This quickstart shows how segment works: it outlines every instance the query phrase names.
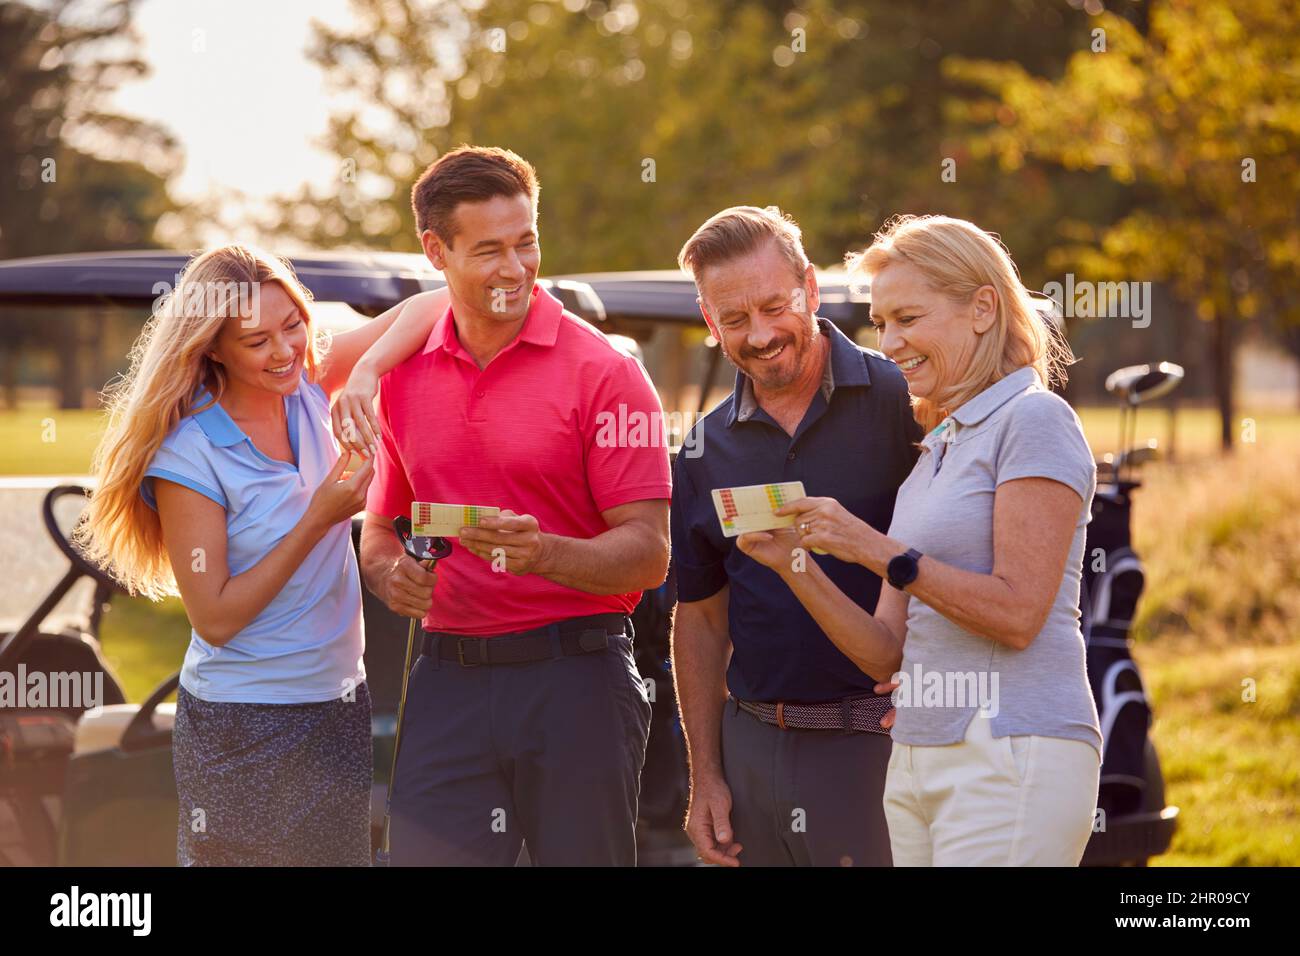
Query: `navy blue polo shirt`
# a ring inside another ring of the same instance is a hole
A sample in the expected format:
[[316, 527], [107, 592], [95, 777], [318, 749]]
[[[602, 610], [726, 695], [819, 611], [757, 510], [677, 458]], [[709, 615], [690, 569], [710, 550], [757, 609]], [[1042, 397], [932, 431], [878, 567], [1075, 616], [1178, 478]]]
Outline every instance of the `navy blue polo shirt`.
[[[710, 493], [714, 488], [802, 480], [807, 495], [833, 497], [855, 515], [884, 533], [889, 528], [897, 489], [914, 467], [922, 434], [912, 414], [906, 381], [897, 366], [877, 351], [860, 347], [826, 319], [817, 319], [831, 346], [823, 381], [792, 438], [755, 403], [750, 379], [737, 371], [735, 392], [698, 422], [674, 465], [671, 518], [672, 552], [679, 602], [708, 599], [730, 583], [728, 618], [733, 651], [726, 679], [730, 693], [743, 700], [817, 702], [870, 693], [875, 682], [891, 675], [866, 675], [832, 643], [776, 572], [745, 555], [721, 529]], [[875, 610], [881, 579], [864, 566], [809, 552], [829, 578], [861, 607]], [[698, 449], [698, 457], [687, 457], [689, 448]]]

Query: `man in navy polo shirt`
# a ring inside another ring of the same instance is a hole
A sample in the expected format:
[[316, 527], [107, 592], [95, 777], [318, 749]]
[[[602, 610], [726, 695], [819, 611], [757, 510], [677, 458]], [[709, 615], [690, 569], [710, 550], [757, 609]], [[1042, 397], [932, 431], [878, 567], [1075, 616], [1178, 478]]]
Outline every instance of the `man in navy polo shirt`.
[[[722, 532], [710, 493], [715, 488], [800, 480], [809, 496], [835, 497], [852, 513], [884, 532], [890, 525], [896, 491], [914, 464], [921, 432], [912, 415], [906, 381], [896, 366], [875, 350], [861, 348], [816, 312], [819, 302], [815, 273], [802, 248], [799, 227], [775, 208], [732, 207], [705, 221], [683, 248], [678, 262], [695, 277], [704, 321], [738, 371], [733, 395], [698, 422], [674, 469], [671, 534], [679, 602], [673, 632], [674, 673], [691, 762], [691, 801], [686, 828], [702, 860], [723, 865], [890, 865], [890, 843], [881, 799], [892, 741], [879, 723], [890, 701], [872, 689], [891, 674], [866, 675], [834, 645], [776, 573], [745, 554]], [[874, 609], [882, 582], [864, 566], [807, 554], [844, 593], [868, 611]]]

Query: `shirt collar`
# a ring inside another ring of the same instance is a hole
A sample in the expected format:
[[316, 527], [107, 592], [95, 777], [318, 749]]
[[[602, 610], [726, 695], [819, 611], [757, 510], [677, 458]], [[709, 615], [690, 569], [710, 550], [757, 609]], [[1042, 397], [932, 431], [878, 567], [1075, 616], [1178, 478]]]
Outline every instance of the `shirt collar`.
[[1006, 376], [989, 386], [955, 410], [950, 417], [962, 427], [970, 427], [978, 424], [1011, 399], [1038, 381], [1035, 369], [1030, 366], [1025, 366]]
[[[848, 386], [870, 386], [870, 380], [865, 356], [861, 349], [831, 321], [818, 316], [819, 329], [828, 337], [830, 345], [829, 359], [825, 364], [819, 390], [828, 405], [837, 385]], [[731, 428], [737, 421], [749, 421], [758, 410], [758, 404], [754, 394], [752, 380], [737, 369], [732, 406], [726, 425]]]
[[[201, 387], [196, 393], [191, 407], [202, 410], [189, 413], [214, 447], [230, 447], [245, 441], [247, 437], [220, 403], [212, 400], [211, 392], [205, 387]], [[298, 387], [286, 397], [291, 401], [300, 399], [303, 381], [300, 379]], [[285, 410], [291, 415], [296, 413], [296, 407], [290, 404]]]
[[[539, 285], [535, 284], [531, 294], [532, 302], [516, 340], [545, 347], [555, 346], [561, 317], [564, 310], [561, 301]], [[450, 305], [432, 329], [423, 352], [427, 354], [439, 348], [451, 354], [456, 354], [461, 348], [456, 332], [452, 309]]]
[[202, 410], [190, 413], [210, 442], [217, 447], [229, 447], [240, 443], [245, 439], [245, 435], [219, 402], [213, 401], [211, 393], [204, 387], [196, 394], [193, 406]]

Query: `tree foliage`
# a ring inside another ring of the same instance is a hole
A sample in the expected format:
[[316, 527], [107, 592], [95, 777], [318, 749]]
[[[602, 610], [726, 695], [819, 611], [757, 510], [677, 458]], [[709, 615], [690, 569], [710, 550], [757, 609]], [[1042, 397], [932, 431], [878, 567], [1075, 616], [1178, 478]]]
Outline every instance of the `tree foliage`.
[[[0, 77], [0, 167], [9, 173], [0, 182], [0, 258], [152, 246], [157, 219], [174, 208], [166, 189], [167, 178], [177, 167], [180, 153], [172, 136], [156, 124], [114, 113], [107, 105], [108, 95], [120, 84], [145, 72], [131, 28], [134, 0], [93, 3], [59, 0], [38, 5], [0, 1], [0, 61], [6, 65]], [[9, 403], [14, 400], [20, 358], [29, 363], [36, 352], [52, 353], [57, 364], [62, 407], [80, 407], [83, 387], [99, 386], [95, 374], [85, 375], [86, 366], [101, 362], [101, 328], [85, 313], [10, 311], [0, 325], [0, 377]]]
[[1262, 317], [1289, 327], [1300, 323], [1300, 299], [1295, 280], [1300, 254], [1295, 198], [1300, 192], [1300, 19], [1295, 4], [1263, 0], [1160, 0], [1150, 6], [1145, 35], [1124, 19], [1105, 13], [1095, 21], [1105, 50], [1088, 48], [1073, 55], [1060, 79], [1037, 78], [1015, 63], [954, 59], [946, 65], [950, 76], [993, 92], [994, 98], [968, 105], [961, 119], [984, 128], [971, 140], [976, 156], [993, 158], [1008, 173], [1033, 160], [1053, 162], [1069, 170], [1100, 170], [1132, 189], [1138, 200], [1130, 212], [1099, 228], [1064, 222], [1054, 261], [1094, 278], [1169, 282], [1201, 317], [1215, 322], [1213, 344], [1224, 447], [1230, 447], [1234, 429], [1232, 342], [1240, 320]]
[[154, 223], [171, 206], [166, 194], [166, 177], [176, 169], [180, 155], [175, 140], [157, 124], [116, 114], [105, 105], [109, 95], [119, 84], [144, 72], [129, 25], [135, 0], [91, 4], [59, 0], [38, 7], [19, 2], [0, 2], [0, 61], [6, 65], [0, 80], [0, 167], [14, 172], [0, 183], [0, 257], [150, 245]]
[[[704, 4], [675, 0], [629, 2], [505, 0], [429, 4], [399, 0], [355, 0], [357, 27], [343, 32], [316, 24], [313, 56], [349, 102], [331, 124], [328, 146], [340, 159], [340, 180], [333, 189], [305, 191], [286, 207], [287, 228], [316, 242], [418, 248], [406, 196], [420, 168], [460, 141], [510, 146], [536, 164], [543, 183], [544, 264], [550, 272], [667, 267], [695, 226], [720, 208], [734, 203], [779, 204], [799, 218], [813, 259], [834, 264], [893, 213], [939, 211], [972, 217], [1033, 256], [1064, 207], [1080, 218], [1105, 215], [1116, 192], [1107, 185], [1058, 190], [1048, 176], [1017, 184], [975, 165], [944, 121], [949, 100], [973, 95], [969, 85], [946, 78], [940, 64], [954, 51], [1013, 58], [1034, 72], [1049, 71], [1086, 38], [1087, 18], [1052, 3], [1010, 3], [1000, 15], [949, 3], [834, 2], [811, 0], [791, 4], [741, 0]], [[958, 165], [955, 184], [940, 179], [945, 157]]]

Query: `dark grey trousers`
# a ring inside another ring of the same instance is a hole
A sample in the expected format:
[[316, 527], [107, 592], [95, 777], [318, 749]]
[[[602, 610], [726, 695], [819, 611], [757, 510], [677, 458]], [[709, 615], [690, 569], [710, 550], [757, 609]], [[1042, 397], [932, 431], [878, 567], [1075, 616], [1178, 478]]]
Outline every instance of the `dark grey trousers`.
[[724, 707], [721, 745], [724, 774], [734, 802], [731, 817], [735, 838], [743, 847], [739, 858], [741, 866], [892, 866], [890, 842], [883, 806], [883, 791], [892, 741], [890, 735], [834, 730], [785, 730], [762, 722], [729, 700]]
[[514, 865], [525, 842], [533, 865], [634, 865], [637, 801], [651, 713], [647, 694], [632, 657], [630, 636], [618, 635], [602, 651], [521, 664], [468, 667], [422, 655], [411, 674], [402, 739], [391, 802], [391, 865]]

